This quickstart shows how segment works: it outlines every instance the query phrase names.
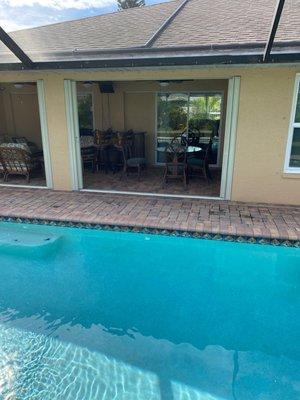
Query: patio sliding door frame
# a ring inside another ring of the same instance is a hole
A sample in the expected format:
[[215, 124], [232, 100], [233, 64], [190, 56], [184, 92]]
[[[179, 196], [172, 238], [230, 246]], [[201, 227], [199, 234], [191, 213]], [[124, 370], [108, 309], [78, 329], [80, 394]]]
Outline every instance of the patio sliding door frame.
[[[6, 186], [20, 188], [45, 189], [53, 189], [53, 182], [52, 167], [50, 151], [49, 142], [48, 128], [47, 119], [45, 99], [44, 84], [43, 79], [37, 80], [31, 82], [36, 83], [39, 113], [40, 126], [41, 130], [42, 147], [43, 153], [45, 174], [46, 182], [46, 186], [35, 185], [25, 184], [19, 184], [1, 183], [0, 186]], [[24, 83], [21, 80], [20, 83]]]
[[72, 188], [74, 190], [83, 190], [83, 173], [81, 157], [80, 144], [80, 139], [79, 122], [78, 115], [77, 94], [77, 90], [76, 81], [70, 80], [65, 80], [64, 83], [65, 96], [66, 110], [67, 121], [69, 152], [70, 172], [71, 170]]
[[149, 192], [139, 192], [112, 190], [83, 189], [83, 173], [80, 146], [80, 139], [78, 113], [77, 100], [77, 92], [76, 81], [69, 80], [65, 80], [65, 95], [67, 119], [69, 143], [69, 156], [72, 179], [72, 189], [90, 192], [137, 195], [145, 196], [177, 198], [209, 199], [220, 200], [231, 200], [232, 182], [234, 168], [237, 122], [238, 118], [240, 87], [240, 76], [234, 76], [229, 78], [223, 78], [228, 80], [228, 89], [225, 128], [223, 154], [221, 182], [220, 193], [220, 197], [189, 195], [160, 194]]
[[37, 87], [38, 99], [40, 119], [42, 143], [44, 162], [45, 173], [46, 179], [46, 187], [52, 190], [53, 186], [53, 182], [52, 167], [49, 140], [46, 109], [45, 99], [44, 84], [43, 80], [37, 80]]
[[235, 156], [236, 144], [236, 137], [238, 117], [240, 96], [240, 77], [236, 76], [237, 77], [231, 77], [228, 82], [228, 89], [227, 102], [225, 126], [222, 169], [221, 176], [220, 199], [231, 200], [232, 188], [232, 183], [233, 177]]

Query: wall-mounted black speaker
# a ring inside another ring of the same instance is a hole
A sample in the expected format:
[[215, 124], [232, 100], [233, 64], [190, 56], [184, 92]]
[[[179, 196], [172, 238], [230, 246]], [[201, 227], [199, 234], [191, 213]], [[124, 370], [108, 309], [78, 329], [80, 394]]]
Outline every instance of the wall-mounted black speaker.
[[113, 82], [109, 81], [105, 82], [99, 82], [99, 86], [101, 94], [102, 93], [114, 93], [114, 91]]

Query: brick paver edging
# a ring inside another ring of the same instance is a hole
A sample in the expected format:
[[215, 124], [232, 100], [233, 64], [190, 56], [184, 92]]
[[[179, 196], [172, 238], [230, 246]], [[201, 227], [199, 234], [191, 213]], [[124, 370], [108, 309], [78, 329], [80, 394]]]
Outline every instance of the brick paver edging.
[[294, 206], [259, 204], [227, 201], [165, 198], [114, 194], [103, 194], [92, 192], [68, 192], [38, 189], [4, 187], [0, 189], [0, 220], [8, 221], [65, 226], [96, 229], [139, 232], [208, 239], [291, 246], [299, 247], [300, 239], [300, 207]]

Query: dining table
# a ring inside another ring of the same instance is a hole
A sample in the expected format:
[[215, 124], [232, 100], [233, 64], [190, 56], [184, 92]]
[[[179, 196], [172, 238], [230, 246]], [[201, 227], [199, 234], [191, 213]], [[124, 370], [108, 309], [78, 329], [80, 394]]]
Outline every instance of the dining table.
[[[186, 184], [186, 168], [187, 164], [185, 159], [185, 163], [179, 162], [178, 157], [182, 154], [190, 155], [193, 154], [197, 153], [202, 152], [203, 148], [199, 146], [180, 146], [175, 150], [171, 148], [173, 147], [169, 145], [165, 145], [167, 146], [157, 148], [157, 151], [161, 153], [167, 153], [171, 155], [173, 154], [172, 161], [173, 162], [169, 163], [169, 167], [172, 165], [172, 168], [166, 167], [167, 169], [164, 176], [164, 182], [166, 178], [166, 174], [167, 174], [169, 178], [176, 178], [183, 176], [184, 178], [185, 186]], [[182, 167], [184, 164], [184, 171], [182, 171]], [[180, 151], [181, 147], [182, 147], [182, 152]]]
[[[198, 146], [186, 146], [188, 147], [182, 146], [182, 153], [185, 152], [189, 154], [194, 153], [200, 152], [204, 149], [202, 147]], [[165, 153], [167, 152], [171, 154], [174, 153], [175, 156], [175, 153], [169, 145], [166, 146], [162, 147], [158, 147], [157, 150], [158, 152]]]
[[[182, 146], [182, 149], [186, 151], [187, 153], [191, 153], [198, 152], [203, 150], [202, 147], [196, 146], [186, 146], [188, 147]], [[157, 151], [162, 152], [167, 152], [167, 151], [171, 153], [172, 151], [171, 147], [168, 145], [163, 147], [159, 147], [158, 146]]]

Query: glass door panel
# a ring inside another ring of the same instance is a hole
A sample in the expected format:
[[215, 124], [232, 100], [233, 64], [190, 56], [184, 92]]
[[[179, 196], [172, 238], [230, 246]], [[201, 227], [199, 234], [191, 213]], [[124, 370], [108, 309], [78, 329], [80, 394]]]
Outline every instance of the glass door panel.
[[219, 165], [220, 149], [220, 127], [222, 108], [222, 93], [159, 93], [157, 97], [157, 130], [156, 143], [157, 163], [165, 163], [165, 156], [164, 149], [174, 137], [183, 136], [188, 136], [190, 144], [197, 146], [198, 144], [208, 145], [210, 140], [212, 141], [211, 165]]
[[197, 94], [191, 94], [189, 100], [189, 119], [188, 123], [189, 127], [188, 132], [190, 140], [194, 140], [195, 144], [208, 144], [211, 139], [212, 142], [212, 154], [210, 163], [214, 165], [218, 163], [220, 143], [220, 125], [222, 105], [222, 95], [219, 93], [212, 94], [202, 93]]
[[84, 135], [91, 134], [94, 128], [93, 125], [93, 98], [92, 93], [78, 93], [77, 96], [78, 112], [80, 135]]
[[173, 138], [181, 136], [185, 132], [187, 131], [188, 121], [188, 94], [182, 93], [159, 93], [157, 97], [157, 132], [156, 141], [157, 163], [165, 163], [165, 154], [164, 150]]

